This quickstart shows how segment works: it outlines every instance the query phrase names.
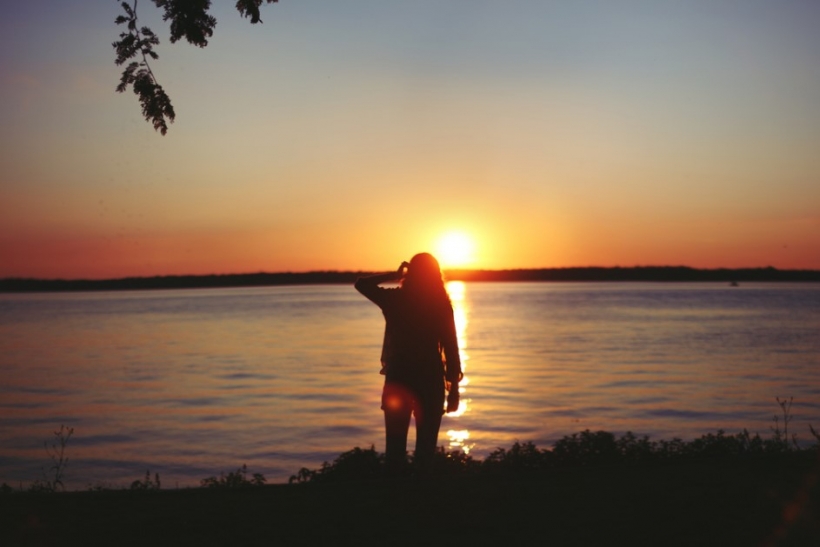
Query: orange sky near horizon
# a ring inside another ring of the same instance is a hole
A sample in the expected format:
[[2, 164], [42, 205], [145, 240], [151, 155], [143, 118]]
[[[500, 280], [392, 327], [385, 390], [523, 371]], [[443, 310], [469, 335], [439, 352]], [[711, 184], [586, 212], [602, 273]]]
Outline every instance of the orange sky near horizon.
[[109, 43], [117, 37], [118, 3], [48, 1], [10, 7], [0, 26], [0, 277], [79, 278], [322, 270], [387, 270], [421, 250], [436, 253], [441, 237], [454, 231], [466, 234], [475, 243], [469, 267], [491, 269], [591, 266], [682, 265], [703, 268], [774, 267], [782, 269], [820, 269], [820, 11], [820, 5], [802, 2], [694, 2], [678, 5], [594, 1], [515, 4], [515, 9], [484, 1], [393, 3], [353, 0], [343, 7], [334, 2], [281, 2], [267, 7], [260, 27], [241, 20], [230, 2], [213, 3], [219, 25], [205, 50], [167, 41], [167, 30], [153, 6], [140, 4], [141, 23], [151, 26], [163, 40], [153, 69], [175, 103], [178, 119], [164, 138], [141, 119], [136, 97], [113, 92], [120, 75]]

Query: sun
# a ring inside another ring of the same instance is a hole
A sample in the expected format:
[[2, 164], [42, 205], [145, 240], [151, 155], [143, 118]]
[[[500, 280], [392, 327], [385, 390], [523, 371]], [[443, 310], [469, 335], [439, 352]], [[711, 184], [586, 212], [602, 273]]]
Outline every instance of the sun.
[[455, 231], [444, 234], [438, 241], [436, 245], [436, 255], [442, 266], [446, 268], [451, 267], [462, 267], [468, 265], [474, 261], [475, 244], [470, 236], [462, 232]]

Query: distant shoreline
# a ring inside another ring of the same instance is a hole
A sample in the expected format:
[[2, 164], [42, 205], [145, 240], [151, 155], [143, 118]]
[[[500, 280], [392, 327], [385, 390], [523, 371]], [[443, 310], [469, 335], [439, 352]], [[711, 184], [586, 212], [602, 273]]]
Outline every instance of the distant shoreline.
[[[772, 267], [733, 269], [699, 269], [681, 266], [642, 266], [638, 267], [586, 267], [492, 270], [448, 270], [444, 273], [449, 280], [492, 282], [714, 282], [734, 283], [755, 282], [820, 282], [820, 270], [779, 270]], [[376, 272], [356, 271], [312, 271], [306, 272], [194, 275], [177, 275], [96, 280], [83, 280], [12, 278], [0, 279], [0, 292], [12, 293], [176, 289], [187, 288], [217, 288], [290, 285], [353, 284], [358, 277]]]

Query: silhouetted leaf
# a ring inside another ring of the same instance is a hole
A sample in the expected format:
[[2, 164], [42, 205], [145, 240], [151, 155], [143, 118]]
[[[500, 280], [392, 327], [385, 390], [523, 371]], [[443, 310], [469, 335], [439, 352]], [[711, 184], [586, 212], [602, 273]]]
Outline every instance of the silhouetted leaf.
[[116, 49], [117, 57], [114, 64], [121, 65], [130, 58], [134, 56], [136, 49], [134, 46], [136, 39], [133, 35], [127, 34], [121, 34], [121, 41], [112, 43], [112, 46]]
[[116, 90], [121, 93], [125, 91], [128, 85], [132, 84], [135, 78], [134, 73], [140, 64], [136, 62], [132, 62], [126, 68], [123, 72], [121, 78], [120, 84], [117, 86]]
[[[237, 0], [236, 7], [239, 12], [242, 16], [251, 18], [251, 24], [262, 23], [259, 9], [262, 3], [262, 0]], [[265, 0], [269, 3], [275, 3], [279, 0]]]
[[134, 11], [131, 7], [127, 2], [123, 2], [122, 1], [121, 6], [128, 16], [130, 18], [134, 18]]
[[166, 134], [168, 129], [166, 121], [173, 122], [175, 118], [175, 113], [169, 97], [167, 95], [162, 87], [156, 83], [150, 72], [146, 69], [142, 68], [137, 73], [133, 83], [134, 92], [139, 96], [139, 100], [142, 106], [143, 115], [147, 121], [151, 122], [155, 130], [161, 131], [162, 136]]
[[163, 20], [170, 21], [171, 39], [172, 44], [184, 37], [190, 43], [202, 47], [207, 46], [208, 40], [213, 34], [213, 30], [217, 22], [215, 18], [207, 13], [211, 4], [211, 0], [154, 0], [155, 4], [164, 10]]

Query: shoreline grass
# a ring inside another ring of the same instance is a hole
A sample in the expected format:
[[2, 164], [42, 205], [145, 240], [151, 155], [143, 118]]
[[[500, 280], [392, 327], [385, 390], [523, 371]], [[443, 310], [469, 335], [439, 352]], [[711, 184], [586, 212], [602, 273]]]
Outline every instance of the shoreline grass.
[[383, 455], [373, 449], [354, 448], [317, 469], [297, 471], [289, 484], [266, 484], [263, 475], [251, 475], [244, 466], [231, 473], [202, 479], [200, 488], [162, 490], [159, 477], [147, 474], [128, 489], [100, 489], [92, 491], [16, 490], [4, 485], [0, 500], [0, 524], [6, 545], [39, 545], [73, 542], [89, 545], [297, 545], [342, 544], [439, 545], [465, 542], [480, 544], [534, 541], [565, 545], [820, 545], [820, 436], [815, 446], [803, 447], [775, 422], [770, 440], [744, 432], [729, 436], [721, 431], [690, 441], [651, 441], [646, 437], [586, 431], [565, 437], [546, 450], [529, 443], [516, 443], [479, 461], [459, 452], [439, 451], [433, 468], [396, 479], [382, 476]]
[[266, 485], [249, 488], [191, 488], [175, 490], [116, 490], [49, 493], [22, 492], [0, 496], [0, 524], [8, 545], [40, 545], [73, 542], [86, 545], [300, 545], [341, 544], [439, 545], [466, 542], [478, 545], [527, 541], [565, 545], [817, 545], [820, 538], [820, 490], [817, 479], [820, 466], [816, 453], [802, 451], [752, 458], [709, 458], [650, 465], [605, 464], [549, 468], [537, 473], [447, 474], [422, 478], [381, 479], [376, 478]]
[[[619, 437], [610, 432], [585, 430], [559, 439], [548, 449], [539, 448], [532, 442], [516, 442], [509, 448], [496, 448], [483, 461], [461, 451], [447, 451], [439, 447], [431, 464], [424, 470], [415, 469], [412, 454], [409, 458], [406, 475], [412, 476], [422, 471], [427, 475], [491, 475], [496, 474], [531, 475], [555, 468], [567, 468], [594, 465], [660, 465], [708, 459], [716, 460], [757, 458], [768, 459], [787, 454], [797, 457], [820, 457], [820, 434], [808, 425], [815, 444], [809, 445], [799, 442], [797, 434], [790, 431], [792, 399], [777, 399], [782, 415], [782, 428], [779, 416], [774, 415], [770, 438], [764, 439], [756, 432], [753, 436], [746, 429], [736, 434], [726, 434], [723, 429], [689, 441], [679, 439], [653, 441], [646, 435], [639, 437], [628, 431]], [[332, 462], [324, 461], [318, 469], [301, 468], [289, 478], [288, 484], [298, 483], [381, 478], [384, 473], [384, 455], [371, 446], [368, 450], [358, 447], [342, 453]], [[43, 443], [51, 462], [48, 472], [43, 468], [41, 478], [35, 480], [25, 489], [22, 484], [16, 489], [5, 483], [0, 484], [0, 495], [24, 492], [53, 493], [66, 490], [63, 481], [69, 459], [65, 452], [74, 429], [62, 426], [53, 433], [55, 441]], [[246, 464], [233, 471], [199, 480], [202, 488], [230, 488], [265, 485], [267, 481], [262, 473], [249, 474]], [[130, 490], [161, 490], [160, 475], [146, 470], [144, 478], [130, 482]], [[88, 485], [89, 491], [116, 490], [116, 486]]]
[[325, 544], [388, 545], [507, 544], [521, 541], [572, 545], [820, 545], [820, 435], [809, 425], [815, 445], [804, 446], [790, 429], [792, 399], [777, 400], [783, 419], [775, 415], [768, 440], [744, 431], [736, 434], [710, 433], [688, 442], [678, 439], [653, 441], [628, 432], [618, 437], [610, 432], [585, 430], [562, 438], [546, 450], [527, 442], [497, 449], [481, 461], [461, 452], [439, 449], [431, 465], [418, 470], [410, 459], [405, 477], [385, 477], [383, 453], [357, 447], [314, 469], [302, 468], [285, 484], [266, 484], [265, 477], [242, 466], [235, 471], [202, 479], [199, 488], [163, 490], [158, 473], [133, 481], [129, 489], [92, 488], [87, 491], [65, 491], [62, 481], [68, 461], [65, 451], [74, 429], [61, 427], [46, 452], [54, 465], [26, 490], [0, 486], [0, 527], [5, 545], [48, 545], [67, 542], [88, 545], [310, 545]]

